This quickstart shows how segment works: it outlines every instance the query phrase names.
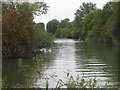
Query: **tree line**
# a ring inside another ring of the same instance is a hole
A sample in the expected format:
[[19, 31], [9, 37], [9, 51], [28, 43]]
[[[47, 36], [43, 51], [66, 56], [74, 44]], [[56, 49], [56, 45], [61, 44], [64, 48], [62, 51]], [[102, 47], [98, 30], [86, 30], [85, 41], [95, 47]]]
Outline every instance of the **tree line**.
[[56, 19], [54, 19], [48, 22], [47, 25], [47, 31], [53, 34], [58, 38], [73, 38], [75, 39], [80, 38], [82, 40], [89, 40], [101, 42], [106, 43], [110, 43], [118, 45], [120, 45], [120, 34], [119, 29], [120, 25], [119, 21], [120, 17], [120, 2], [109, 2], [104, 5], [102, 9], [99, 9], [95, 6], [97, 5], [90, 2], [88, 3], [82, 3], [82, 5], [80, 5], [79, 9], [76, 10], [74, 19], [71, 23], [69, 19], [70, 18], [65, 18], [65, 19], [60, 21]]

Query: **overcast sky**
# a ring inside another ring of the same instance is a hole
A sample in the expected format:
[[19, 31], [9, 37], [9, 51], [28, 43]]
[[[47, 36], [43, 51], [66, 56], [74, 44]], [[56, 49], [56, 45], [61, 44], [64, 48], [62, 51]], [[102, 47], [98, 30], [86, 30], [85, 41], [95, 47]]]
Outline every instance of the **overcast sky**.
[[73, 20], [75, 16], [74, 15], [74, 14], [79, 7], [81, 5], [82, 5], [83, 2], [91, 2], [97, 5], [97, 8], [101, 8], [109, 1], [111, 0], [44, 0], [44, 2], [45, 2], [50, 6], [49, 9], [48, 13], [45, 15], [43, 15], [35, 17], [34, 21], [37, 23], [42, 22], [46, 24], [47, 22], [53, 19], [63, 20], [65, 18], [69, 18], [71, 22]]

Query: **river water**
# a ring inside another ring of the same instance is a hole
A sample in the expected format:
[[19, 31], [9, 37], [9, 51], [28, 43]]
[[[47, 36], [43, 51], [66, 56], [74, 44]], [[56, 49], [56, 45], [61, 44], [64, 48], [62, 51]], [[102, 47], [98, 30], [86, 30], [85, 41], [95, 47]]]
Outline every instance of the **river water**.
[[[66, 80], [66, 73], [70, 72], [69, 73], [75, 78], [78, 74], [80, 78], [89, 79], [94, 79], [94, 78], [98, 80], [97, 84], [101, 86], [105, 84], [109, 79], [113, 84], [120, 83], [120, 59], [119, 61], [120, 56], [118, 52], [118, 48], [119, 49], [117, 46], [105, 45], [93, 42], [78, 42], [72, 39], [58, 39], [54, 41], [56, 46], [52, 49], [45, 52], [44, 55], [45, 63], [43, 67], [42, 65], [42, 69], [41, 71], [43, 75], [41, 78], [37, 79], [37, 81], [33, 84], [36, 85], [39, 87], [45, 87], [46, 83], [45, 77], [46, 78], [47, 76], [48, 80], [50, 89], [55, 87], [58, 80], [61, 79], [65, 82]], [[7, 76], [8, 78], [8, 82], [11, 84], [15, 83], [21, 83], [25, 82], [24, 79], [21, 74], [18, 73], [17, 62], [17, 60], [15, 59], [3, 60], [3, 76]], [[27, 59], [26, 58], [25, 63], [28, 64], [35, 66], [31, 59]], [[30, 75], [35, 77], [38, 75], [34, 72]], [[32, 79], [35, 80], [35, 78]]]

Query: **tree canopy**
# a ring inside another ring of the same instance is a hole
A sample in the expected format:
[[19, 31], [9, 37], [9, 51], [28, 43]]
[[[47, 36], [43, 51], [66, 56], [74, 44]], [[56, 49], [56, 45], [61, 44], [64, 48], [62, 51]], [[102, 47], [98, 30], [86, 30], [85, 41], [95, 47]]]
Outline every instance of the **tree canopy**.
[[45, 24], [43, 23], [37, 23], [36, 25], [36, 29], [43, 32], [45, 31]]
[[55, 34], [59, 24], [59, 21], [56, 19], [52, 19], [54, 20], [49, 21], [47, 24], [46, 28], [48, 32]]
[[48, 10], [49, 6], [44, 2], [33, 2], [35, 3], [25, 2], [13, 1], [9, 1], [5, 2], [6, 1], [2, 2], [2, 14], [5, 14], [6, 13], [15, 11], [20, 13], [24, 12], [28, 12], [34, 15], [37, 15], [46, 14]]

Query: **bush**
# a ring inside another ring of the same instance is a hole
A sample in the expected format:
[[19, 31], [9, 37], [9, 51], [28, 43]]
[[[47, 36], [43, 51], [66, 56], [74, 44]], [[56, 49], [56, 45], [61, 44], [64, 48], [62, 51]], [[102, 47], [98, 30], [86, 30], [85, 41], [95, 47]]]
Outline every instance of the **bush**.
[[26, 55], [31, 52], [32, 52], [34, 48], [33, 41], [34, 25], [33, 20], [32, 22], [31, 15], [28, 13], [20, 13], [13, 11], [15, 12], [10, 12], [4, 15], [3, 16], [3, 25], [2, 38], [3, 44], [2, 42], [3, 50], [2, 48], [3, 53], [3, 57], [4, 55], [7, 56], [5, 55], [10, 56], [14, 56], [12, 55], [18, 56], [22, 56]]

